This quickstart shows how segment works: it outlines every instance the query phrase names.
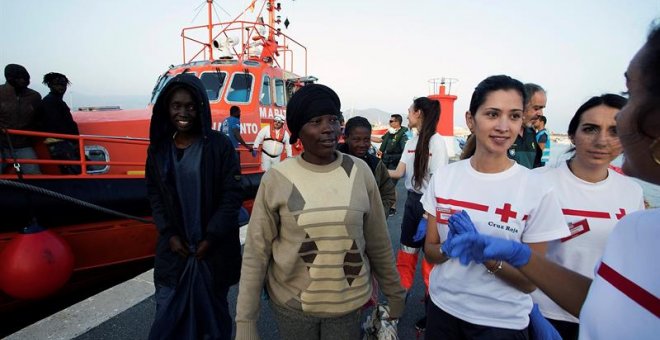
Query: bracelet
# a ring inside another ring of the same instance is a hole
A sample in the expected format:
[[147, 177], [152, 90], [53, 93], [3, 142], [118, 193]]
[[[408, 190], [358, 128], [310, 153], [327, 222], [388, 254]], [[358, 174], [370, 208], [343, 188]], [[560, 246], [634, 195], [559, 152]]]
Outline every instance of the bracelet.
[[497, 262], [496, 267], [494, 270], [489, 269], [491, 268], [486, 267], [488, 273], [493, 275], [502, 270], [503, 268], [503, 261], [501, 260]]

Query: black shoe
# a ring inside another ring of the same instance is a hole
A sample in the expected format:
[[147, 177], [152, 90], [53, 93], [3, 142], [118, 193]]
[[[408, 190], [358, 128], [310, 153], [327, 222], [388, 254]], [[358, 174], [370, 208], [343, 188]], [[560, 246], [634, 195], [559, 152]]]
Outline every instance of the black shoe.
[[415, 323], [415, 327], [418, 332], [424, 332], [426, 328], [426, 323], [427, 319], [426, 316], [424, 316]]
[[396, 214], [396, 209], [394, 208], [390, 208], [388, 214], [388, 216], [392, 216]]

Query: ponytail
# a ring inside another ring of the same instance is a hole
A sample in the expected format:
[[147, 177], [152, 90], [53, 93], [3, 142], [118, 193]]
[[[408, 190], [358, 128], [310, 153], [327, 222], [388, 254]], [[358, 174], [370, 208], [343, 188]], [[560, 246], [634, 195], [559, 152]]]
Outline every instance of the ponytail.
[[460, 161], [461, 160], [467, 159], [473, 156], [476, 150], [476, 137], [474, 134], [470, 134], [467, 138], [462, 150], [460, 157]]
[[428, 168], [429, 160], [429, 144], [432, 137], [436, 132], [436, 128], [440, 115], [440, 104], [438, 100], [432, 100], [426, 97], [422, 97], [414, 99], [413, 107], [415, 111], [420, 110], [422, 114], [422, 126], [419, 127], [419, 136], [415, 151], [414, 168], [412, 179], [412, 184], [416, 191], [422, 188], [424, 180], [429, 172]]

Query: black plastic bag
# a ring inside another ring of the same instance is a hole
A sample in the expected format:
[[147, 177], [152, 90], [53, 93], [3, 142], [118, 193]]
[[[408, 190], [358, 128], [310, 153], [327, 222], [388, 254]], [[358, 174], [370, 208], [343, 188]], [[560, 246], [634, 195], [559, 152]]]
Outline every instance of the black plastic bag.
[[221, 330], [219, 304], [213, 290], [211, 273], [207, 263], [203, 260], [198, 260], [193, 256], [189, 256], [178, 285], [170, 295], [162, 302], [162, 306], [158, 308], [149, 336], [149, 340], [174, 339], [220, 339], [223, 332]]

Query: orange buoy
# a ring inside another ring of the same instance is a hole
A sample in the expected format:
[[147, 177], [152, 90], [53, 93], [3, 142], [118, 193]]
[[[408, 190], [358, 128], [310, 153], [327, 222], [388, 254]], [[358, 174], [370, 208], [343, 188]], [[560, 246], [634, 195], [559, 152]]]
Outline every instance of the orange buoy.
[[0, 254], [0, 289], [12, 297], [19, 299], [37, 299], [45, 297], [54, 293], [66, 283], [72, 274], [74, 262], [72, 250], [65, 240], [55, 233], [33, 223], [25, 228], [13, 238]]

